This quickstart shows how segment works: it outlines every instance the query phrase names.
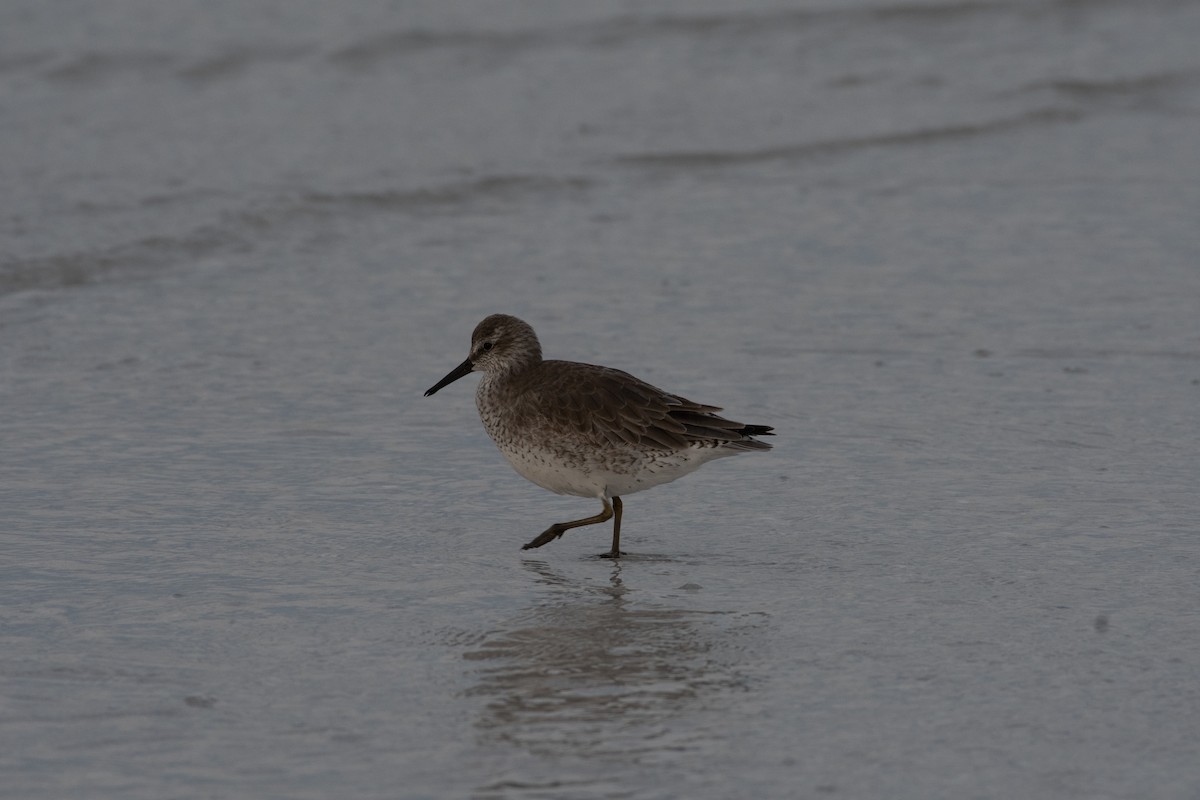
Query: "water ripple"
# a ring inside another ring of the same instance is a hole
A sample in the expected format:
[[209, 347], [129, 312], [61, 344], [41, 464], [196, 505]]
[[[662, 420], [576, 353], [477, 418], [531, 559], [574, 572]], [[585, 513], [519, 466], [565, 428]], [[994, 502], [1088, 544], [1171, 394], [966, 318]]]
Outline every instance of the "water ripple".
[[923, 128], [858, 137], [851, 137], [741, 150], [686, 150], [628, 154], [615, 157], [615, 163], [638, 167], [685, 169], [723, 167], [777, 161], [790, 161], [839, 155], [844, 153], [884, 147], [931, 144], [949, 140], [982, 137], [1021, 128], [1079, 122], [1084, 117], [1081, 112], [1066, 108], [1046, 107], [1011, 116], [984, 121]]
[[[236, 252], [251, 248], [264, 232], [311, 224], [313, 218], [361, 217], [365, 213], [418, 215], [459, 212], [469, 209], [478, 213], [499, 214], [552, 198], [569, 199], [589, 190], [595, 184], [591, 179], [575, 176], [526, 175], [486, 175], [476, 179], [409, 188], [337, 191], [313, 190], [284, 194], [217, 214], [215, 218], [183, 232], [142, 237], [95, 250], [70, 252], [24, 258], [0, 258], [0, 295], [27, 290], [80, 286], [108, 277], [133, 277], [153, 273], [180, 262], [191, 262], [225, 252]], [[192, 192], [173, 197], [159, 194], [146, 198], [142, 203], [169, 204], [210, 196]], [[95, 208], [90, 213], [105, 214], [111, 209]]]

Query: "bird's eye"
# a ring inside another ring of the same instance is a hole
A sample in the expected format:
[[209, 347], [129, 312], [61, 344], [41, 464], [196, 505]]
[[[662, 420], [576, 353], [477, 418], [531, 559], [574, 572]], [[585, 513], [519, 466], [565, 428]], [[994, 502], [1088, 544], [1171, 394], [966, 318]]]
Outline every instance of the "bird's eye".
[[482, 346], [482, 348], [485, 352], [492, 350], [494, 345], [491, 341], [485, 341]]

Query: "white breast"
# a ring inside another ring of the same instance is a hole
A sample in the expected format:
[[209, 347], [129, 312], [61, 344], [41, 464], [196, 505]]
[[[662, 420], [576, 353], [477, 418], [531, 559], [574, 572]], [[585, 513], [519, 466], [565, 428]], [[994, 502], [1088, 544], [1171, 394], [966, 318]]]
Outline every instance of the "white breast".
[[716, 447], [693, 447], [682, 451], [653, 454], [630, 451], [604, 451], [588, 454], [566, 454], [530, 448], [512, 449], [500, 446], [500, 450], [513, 468], [526, 479], [543, 488], [556, 493], [585, 497], [607, 497], [622, 496], [645, 490], [674, 480], [695, 470], [708, 461], [736, 453]]

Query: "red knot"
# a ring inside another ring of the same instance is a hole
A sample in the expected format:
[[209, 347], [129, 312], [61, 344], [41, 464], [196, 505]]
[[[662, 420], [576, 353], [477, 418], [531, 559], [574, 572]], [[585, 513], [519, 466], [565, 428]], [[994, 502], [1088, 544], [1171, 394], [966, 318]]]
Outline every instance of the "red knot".
[[772, 426], [743, 424], [718, 416], [719, 407], [699, 404], [657, 388], [621, 370], [571, 361], [543, 360], [541, 346], [531, 325], [512, 316], [497, 313], [482, 320], [473, 332], [469, 357], [426, 392], [427, 397], [473, 371], [484, 373], [476, 392], [476, 404], [485, 429], [514, 470], [530, 481], [554, 493], [601, 499], [603, 510], [594, 516], [552, 525], [522, 549], [539, 548], [573, 528], [614, 520], [611, 550], [602, 556], [618, 558], [623, 496], [675, 480], [711, 460], [744, 452], [770, 450], [771, 446], [752, 437], [773, 434]]

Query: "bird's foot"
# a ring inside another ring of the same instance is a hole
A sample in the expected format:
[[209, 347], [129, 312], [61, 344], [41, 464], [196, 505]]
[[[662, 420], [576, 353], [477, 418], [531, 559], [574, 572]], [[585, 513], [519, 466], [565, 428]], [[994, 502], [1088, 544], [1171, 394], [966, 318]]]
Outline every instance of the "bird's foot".
[[616, 559], [627, 554], [622, 551], [610, 551], [605, 553], [599, 554], [598, 557], [603, 558]]
[[521, 549], [525, 550], [538, 548], [562, 536], [564, 530], [559, 528], [558, 525], [553, 525], [533, 540], [524, 545]]

